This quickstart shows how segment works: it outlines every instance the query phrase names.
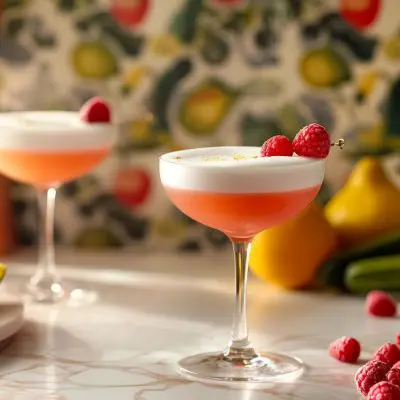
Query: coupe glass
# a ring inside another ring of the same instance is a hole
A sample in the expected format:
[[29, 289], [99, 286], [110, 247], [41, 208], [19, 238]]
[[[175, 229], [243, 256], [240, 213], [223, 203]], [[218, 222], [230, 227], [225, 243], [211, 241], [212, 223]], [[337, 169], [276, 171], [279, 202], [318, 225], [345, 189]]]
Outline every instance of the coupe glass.
[[220, 230], [228, 236], [233, 245], [235, 278], [235, 291], [232, 333], [230, 341], [225, 351], [192, 355], [180, 361], [180, 373], [195, 380], [228, 382], [259, 383], [295, 376], [302, 373], [303, 365], [302, 360], [283, 354], [256, 350], [249, 339], [246, 318], [246, 293], [249, 257], [252, 240], [256, 234], [267, 228], [278, 224], [298, 214], [315, 198], [323, 181], [325, 164], [323, 160], [306, 159], [298, 157], [269, 159], [262, 160], [256, 157], [261, 149], [252, 147], [219, 147], [199, 149], [185, 150], [166, 154], [160, 157], [159, 164], [161, 181], [168, 196], [178, 209], [191, 218], [209, 227]]
[[35, 273], [30, 279], [23, 294], [27, 294], [32, 301], [44, 303], [55, 303], [61, 301], [68, 301], [75, 305], [94, 301], [97, 297], [95, 292], [71, 287], [63, 282], [55, 264], [54, 249], [54, 223], [55, 201], [57, 189], [63, 183], [80, 177], [98, 165], [109, 153], [115, 140], [116, 135], [111, 124], [80, 124], [78, 113], [50, 111], [44, 112], [0, 113], [0, 172], [11, 179], [34, 186], [38, 194], [40, 212], [43, 223], [39, 238], [39, 262]]

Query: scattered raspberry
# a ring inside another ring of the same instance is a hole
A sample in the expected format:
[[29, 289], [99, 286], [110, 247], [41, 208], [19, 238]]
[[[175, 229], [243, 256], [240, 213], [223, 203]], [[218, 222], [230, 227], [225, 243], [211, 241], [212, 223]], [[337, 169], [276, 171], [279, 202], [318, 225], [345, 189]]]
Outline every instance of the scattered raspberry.
[[396, 369], [394, 368], [400, 369], [400, 361], [396, 362], [392, 367], [392, 369]]
[[315, 158], [319, 158], [323, 159], [327, 157], [330, 151], [331, 146], [330, 139], [329, 135], [324, 127], [318, 124], [314, 123], [302, 128], [297, 134], [292, 142], [294, 151], [297, 155], [307, 157]]
[[84, 121], [90, 123], [111, 123], [111, 112], [110, 107], [107, 102], [103, 99], [99, 97], [94, 97], [87, 102], [81, 107], [80, 114], [80, 118]]
[[293, 150], [292, 144], [286, 136], [282, 135], [277, 135], [272, 137], [265, 141], [261, 149], [261, 157], [282, 156], [292, 156]]
[[390, 365], [378, 360], [371, 360], [362, 366], [358, 369], [355, 375], [355, 380], [357, 388], [362, 395], [367, 396], [370, 389], [373, 385], [386, 379], [386, 374], [390, 369]]
[[368, 396], [368, 400], [400, 400], [400, 388], [397, 386], [389, 382], [380, 382], [371, 387]]
[[372, 291], [368, 293], [366, 300], [366, 309], [369, 314], [374, 316], [385, 317], [394, 317], [397, 313], [397, 304], [395, 300], [388, 294], [384, 292], [380, 291]]
[[338, 339], [331, 343], [329, 347], [329, 352], [331, 356], [343, 362], [348, 363], [355, 363], [358, 359], [360, 355], [361, 349], [360, 343], [356, 339], [349, 337], [344, 336], [344, 337]]
[[373, 357], [374, 360], [378, 360], [386, 363], [390, 365], [391, 367], [400, 360], [400, 350], [398, 346], [392, 343], [386, 343], [380, 347], [376, 352]]
[[[387, 373], [386, 378], [387, 381], [400, 387], [400, 368], [396, 367], [393, 366], [389, 372]], [[398, 364], [397, 362], [396, 364]]]
[[399, 345], [400, 345], [400, 334], [399, 332], [396, 336], [396, 344]]

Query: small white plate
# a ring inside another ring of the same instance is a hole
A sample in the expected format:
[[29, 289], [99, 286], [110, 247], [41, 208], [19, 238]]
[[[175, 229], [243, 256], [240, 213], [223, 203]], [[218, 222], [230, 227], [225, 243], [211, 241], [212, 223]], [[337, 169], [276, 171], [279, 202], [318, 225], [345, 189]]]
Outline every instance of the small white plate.
[[19, 331], [23, 324], [24, 320], [24, 306], [22, 302], [14, 297], [6, 295], [2, 295], [0, 298], [0, 343], [11, 337]]

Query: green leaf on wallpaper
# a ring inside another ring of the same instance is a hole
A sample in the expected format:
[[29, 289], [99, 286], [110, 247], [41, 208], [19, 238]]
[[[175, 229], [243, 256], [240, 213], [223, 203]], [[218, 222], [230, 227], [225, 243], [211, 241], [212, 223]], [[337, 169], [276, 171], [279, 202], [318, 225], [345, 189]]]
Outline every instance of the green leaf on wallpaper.
[[276, 80], [267, 78], [263, 79], [258, 78], [247, 83], [241, 87], [240, 92], [242, 95], [258, 97], [272, 97], [276, 96], [281, 93], [282, 89], [282, 84]]
[[282, 128], [275, 116], [271, 115], [259, 115], [245, 114], [240, 124], [242, 136], [242, 144], [246, 146], [261, 146], [265, 140], [282, 131]]
[[123, 245], [122, 241], [110, 230], [106, 228], [102, 227], [91, 227], [93, 228], [88, 228], [79, 233], [74, 242], [74, 245], [79, 248], [92, 249], [96, 249], [117, 248]]
[[102, 28], [109, 26], [115, 27], [115, 26], [119, 27], [119, 25], [109, 12], [101, 11], [102, 12], [97, 12], [85, 15], [84, 17], [80, 18], [76, 21], [76, 26], [78, 29], [86, 31], [88, 29], [93, 27]]
[[192, 61], [188, 58], [182, 58], [184, 59], [177, 60], [158, 80], [155, 85], [150, 101], [150, 106], [156, 121], [155, 128], [162, 131], [170, 132], [170, 129], [168, 117], [168, 108], [170, 101], [178, 87], [179, 82], [189, 74], [192, 70]]
[[168, 132], [164, 131], [159, 131], [155, 129], [153, 121], [146, 121], [144, 118], [133, 121], [128, 121], [121, 124], [120, 128], [121, 138], [116, 149], [117, 154], [122, 158], [127, 157], [127, 158], [133, 153], [138, 151], [151, 150], [156, 148], [164, 144], [170, 140], [170, 136]]
[[50, 34], [49, 35], [38, 33], [40, 32], [35, 32], [32, 36], [32, 38], [38, 47], [54, 47], [56, 44], [56, 38], [55, 36]]
[[74, 10], [77, 4], [76, 5], [76, 0], [58, 0], [58, 9], [64, 12], [70, 12]]
[[333, 194], [329, 185], [326, 181], [324, 181], [318, 194], [316, 198], [316, 200], [319, 204], [324, 205], [328, 203], [331, 198], [332, 198]]
[[240, 34], [244, 32], [248, 25], [248, 12], [244, 11], [237, 11], [230, 13], [230, 14], [225, 20], [225, 21], [222, 26], [226, 30], [231, 32], [235, 34]]
[[3, 6], [5, 10], [7, 9], [19, 7], [23, 7], [25, 5], [26, 1], [24, 0], [5, 0], [3, 4]]
[[75, 26], [77, 30], [82, 32], [86, 32], [90, 29], [91, 23], [92, 22], [91, 18], [83, 18], [81, 19], [80, 19], [75, 22]]
[[140, 55], [145, 43], [145, 37], [138, 33], [129, 31], [121, 27], [108, 12], [99, 12], [80, 19], [75, 22], [76, 29], [85, 32], [94, 27], [99, 28], [102, 33], [110, 39], [112, 39], [121, 50], [129, 57], [135, 57]]
[[17, 36], [25, 26], [25, 20], [22, 18], [18, 17], [8, 20], [5, 24], [5, 32], [8, 37], [13, 38]]
[[31, 32], [32, 38], [36, 45], [40, 47], [51, 47], [55, 46], [57, 41], [55, 35], [49, 32], [46, 26], [46, 22], [41, 19], [31, 21], [33, 22], [29, 25]]
[[197, 23], [198, 18], [203, 10], [204, 4], [204, 0], [186, 0], [185, 4], [178, 12], [174, 17], [171, 23], [170, 28], [170, 32], [178, 37], [182, 42], [187, 44], [192, 43], [196, 35]]
[[221, 232], [217, 230], [211, 229], [206, 227], [205, 230], [205, 237], [207, 240], [214, 248], [219, 249], [225, 247], [229, 244], [229, 240], [227, 236]]
[[117, 25], [107, 25], [102, 27], [103, 33], [109, 37], [115, 40], [119, 47], [124, 51], [125, 55], [131, 57], [135, 57], [139, 56], [142, 50], [145, 43], [145, 37], [137, 33], [132, 33], [127, 31], [123, 29]]
[[387, 138], [396, 137], [400, 141], [400, 83], [400, 79], [397, 79], [392, 86], [389, 91], [387, 104], [386, 109], [386, 124], [385, 122], [386, 130], [385, 134]]
[[335, 119], [335, 114], [330, 100], [322, 95], [318, 95], [314, 93], [310, 92], [305, 92], [299, 96], [296, 100], [296, 104], [300, 105], [300, 109], [305, 109], [309, 112], [305, 115], [307, 115], [311, 118], [310, 122], [314, 121], [324, 126], [328, 131], [332, 131], [334, 129]]
[[14, 64], [24, 64], [31, 60], [32, 54], [27, 48], [21, 45], [16, 41], [10, 39], [6, 37], [0, 37], [1, 44], [0, 49], [0, 60], [2, 59]]
[[300, 17], [302, 13], [304, 6], [304, 1], [302, 0], [286, 0], [286, 5], [288, 9], [288, 13], [291, 18], [295, 19]]
[[76, 20], [75, 25], [77, 29], [85, 32], [89, 29], [93, 27], [93, 26], [101, 28], [108, 25], [114, 25], [117, 23], [108, 12], [95, 12], [97, 13], [90, 14]]
[[222, 37], [221, 32], [217, 32], [216, 30], [207, 29], [199, 30], [198, 40], [197, 42], [200, 49], [200, 53], [203, 57], [204, 61], [211, 65], [216, 65], [221, 64], [226, 61], [230, 53], [230, 47], [226, 40]]
[[296, 104], [290, 103], [281, 106], [276, 112], [276, 116], [280, 123], [282, 130], [289, 138], [293, 138], [297, 134], [299, 130], [309, 122], [305, 116], [301, 112], [298, 108]]
[[144, 217], [140, 217], [133, 214], [132, 210], [128, 210], [120, 206], [116, 204], [116, 205], [105, 211], [107, 219], [106, 223], [111, 226], [116, 225], [123, 230], [128, 237], [132, 240], [144, 240], [147, 236], [151, 225], [149, 219]]
[[363, 62], [371, 61], [374, 57], [377, 48], [379, 43], [377, 39], [371, 35], [363, 32], [355, 28], [338, 13], [330, 13], [323, 16], [320, 21], [320, 24], [330, 36], [332, 42], [339, 43], [347, 49], [355, 57], [360, 61], [365, 61]]
[[194, 239], [187, 239], [181, 243], [178, 247], [178, 251], [187, 253], [198, 252], [202, 250], [202, 247], [198, 239], [192, 238]]
[[395, 151], [392, 147], [385, 145], [377, 147], [360, 147], [355, 149], [351, 149], [343, 150], [343, 154], [345, 157], [353, 162], [356, 162], [362, 158], [367, 156], [376, 157], [381, 157], [386, 156], [391, 154]]

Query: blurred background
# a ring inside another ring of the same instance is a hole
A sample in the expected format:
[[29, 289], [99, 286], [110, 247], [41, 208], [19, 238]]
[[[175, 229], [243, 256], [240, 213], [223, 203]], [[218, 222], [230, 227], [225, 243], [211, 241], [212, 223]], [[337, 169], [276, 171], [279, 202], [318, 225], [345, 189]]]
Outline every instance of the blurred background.
[[[335, 220], [335, 209], [347, 208], [350, 220], [357, 220], [356, 229], [343, 235], [356, 235], [380, 221], [382, 226], [367, 238], [400, 227], [400, 159], [400, 7], [397, 0], [53, 0], [2, 0], [0, 32], [0, 110], [66, 109], [76, 110], [93, 95], [102, 95], [112, 102], [120, 127], [118, 145], [110, 158], [89, 175], [60, 189], [56, 209], [56, 235], [58, 244], [83, 249], [110, 249], [124, 247], [148, 251], [197, 252], [223, 249], [228, 243], [222, 234], [194, 223], [174, 208], [164, 195], [158, 176], [158, 156], [164, 152], [192, 147], [237, 144], [260, 145], [270, 136], [281, 132], [293, 137], [301, 127], [310, 122], [317, 122], [325, 126], [335, 139], [345, 137], [346, 150], [333, 152], [328, 162], [327, 178], [318, 200], [322, 208], [345, 184], [354, 166], [358, 167], [358, 190], [349, 194], [327, 214], [328, 223], [337, 224], [339, 235], [344, 222]], [[3, 253], [13, 248], [11, 238], [20, 246], [34, 246], [37, 240], [37, 205], [34, 190], [28, 186], [12, 184], [3, 178], [0, 193], [0, 247]], [[357, 216], [366, 199], [373, 199], [374, 207], [365, 205], [370, 214]], [[379, 193], [378, 180], [384, 186]], [[379, 167], [374, 167], [374, 160], [379, 160]], [[381, 176], [375, 171], [383, 166]], [[358, 237], [350, 243], [363, 241]]]

